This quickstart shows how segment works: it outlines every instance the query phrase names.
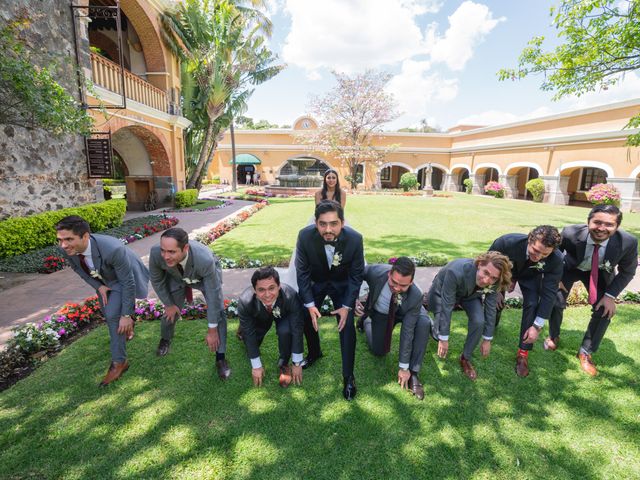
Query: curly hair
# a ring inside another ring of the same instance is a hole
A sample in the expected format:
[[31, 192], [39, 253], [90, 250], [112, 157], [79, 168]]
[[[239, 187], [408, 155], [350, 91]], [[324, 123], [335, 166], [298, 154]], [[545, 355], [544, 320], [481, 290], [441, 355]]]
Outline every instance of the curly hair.
[[475, 258], [475, 262], [476, 267], [490, 263], [497, 269], [500, 271], [500, 276], [497, 283], [498, 290], [505, 290], [509, 288], [511, 283], [511, 274], [512, 264], [507, 256], [497, 251], [489, 251], [479, 255]]
[[553, 226], [549, 225], [540, 225], [531, 230], [528, 235], [528, 243], [531, 244], [537, 240], [541, 242], [545, 247], [557, 248], [560, 244], [562, 239], [560, 234], [557, 228]]

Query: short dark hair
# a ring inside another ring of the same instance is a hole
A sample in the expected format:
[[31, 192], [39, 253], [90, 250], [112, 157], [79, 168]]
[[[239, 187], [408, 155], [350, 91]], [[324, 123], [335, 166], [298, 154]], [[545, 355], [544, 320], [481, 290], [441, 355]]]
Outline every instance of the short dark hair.
[[77, 235], [81, 237], [86, 233], [91, 233], [90, 225], [86, 220], [79, 216], [75, 215], [73, 215], [62, 218], [55, 226], [56, 231], [65, 230], [69, 230], [73, 232], [73, 234]]
[[416, 268], [414, 262], [409, 258], [405, 256], [401, 256], [396, 259], [391, 268], [390, 272], [396, 272], [403, 276], [411, 276], [412, 281], [416, 273], [415, 272]]
[[177, 227], [172, 228], [168, 229], [162, 233], [161, 238], [172, 238], [176, 240], [179, 248], [182, 249], [188, 244], [189, 238], [187, 232], [181, 228]]
[[323, 200], [316, 205], [315, 213], [315, 217], [316, 221], [319, 219], [320, 215], [330, 212], [336, 212], [340, 220], [344, 222], [344, 212], [340, 203], [336, 202], [332, 200]]
[[603, 204], [601, 205], [597, 205], [593, 207], [589, 213], [588, 218], [588, 223], [596, 213], [600, 213], [611, 214], [616, 215], [617, 226], [621, 225], [623, 214], [617, 206], [608, 204]]
[[262, 267], [254, 271], [251, 278], [251, 282], [254, 290], [259, 280], [263, 280], [273, 278], [277, 285], [280, 285], [280, 279], [279, 274], [275, 268], [270, 266]]
[[540, 241], [545, 247], [557, 248], [560, 244], [562, 239], [560, 234], [557, 228], [553, 226], [549, 225], [541, 225], [536, 227], [530, 231], [528, 237], [528, 241], [530, 244], [536, 241]]

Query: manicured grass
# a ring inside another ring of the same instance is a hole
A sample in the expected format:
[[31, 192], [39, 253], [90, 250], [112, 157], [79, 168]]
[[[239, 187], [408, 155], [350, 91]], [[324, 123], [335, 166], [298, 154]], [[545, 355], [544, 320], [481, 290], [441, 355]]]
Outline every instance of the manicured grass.
[[[483, 479], [544, 478], [564, 479], [587, 478], [627, 479], [640, 477], [640, 389], [637, 373], [640, 355], [637, 345], [637, 322], [640, 306], [621, 306], [595, 358], [602, 374], [593, 379], [579, 371], [575, 355], [586, 324], [587, 308], [570, 309], [565, 320], [560, 351], [550, 353], [537, 346], [530, 356], [531, 375], [523, 380], [513, 373], [520, 311], [505, 312], [489, 359], [475, 359], [479, 379], [474, 384], [461, 374], [457, 361], [467, 329], [461, 313], [455, 313], [449, 358], [443, 362], [435, 356], [436, 345], [430, 340], [421, 376], [427, 395], [422, 403], [396, 385], [398, 328], [390, 357], [377, 358], [368, 353], [363, 335], [358, 333], [356, 372], [359, 394], [352, 404], [341, 399], [339, 343], [333, 321], [325, 318], [320, 327], [325, 357], [305, 373], [303, 387], [279, 388], [276, 373], [277, 346], [274, 331], [268, 333], [262, 352], [267, 371], [266, 386], [260, 389], [251, 387], [250, 366], [240, 343], [230, 334], [228, 356], [234, 373], [226, 384], [214, 377], [213, 358], [204, 346], [204, 321], [180, 323], [169, 356], [159, 360], [154, 354], [160, 326], [156, 323], [140, 324], [129, 350], [131, 368], [119, 382], [103, 390], [96, 386], [107, 367], [108, 335], [104, 325], [80, 339], [25, 379], [0, 395], [0, 478], [39, 478], [84, 479], [118, 478], [239, 479], [479, 478]], [[229, 331], [234, 332], [237, 322], [231, 321]]]
[[[195, 204], [188, 207], [182, 210], [202, 210], [213, 207], [217, 207], [225, 202], [221, 200], [198, 200]], [[180, 211], [183, 209], [177, 209], [173, 211]]]
[[[560, 228], [569, 224], [586, 222], [588, 208], [556, 206], [482, 196], [457, 194], [450, 198], [430, 198], [394, 196], [352, 195], [348, 197], [345, 213], [348, 224], [363, 234], [367, 261], [374, 262], [400, 255], [414, 255], [422, 251], [444, 254], [452, 258], [473, 256], [487, 249], [495, 238], [506, 233], [527, 232], [536, 225], [551, 224]], [[275, 257], [285, 261], [289, 258], [295, 245], [298, 232], [312, 217], [314, 206], [312, 199], [292, 199], [270, 199], [272, 205], [252, 217], [235, 229], [214, 242], [212, 248], [219, 255], [231, 258], [238, 258], [243, 255], [253, 258]], [[622, 227], [640, 237], [640, 214], [625, 214]]]

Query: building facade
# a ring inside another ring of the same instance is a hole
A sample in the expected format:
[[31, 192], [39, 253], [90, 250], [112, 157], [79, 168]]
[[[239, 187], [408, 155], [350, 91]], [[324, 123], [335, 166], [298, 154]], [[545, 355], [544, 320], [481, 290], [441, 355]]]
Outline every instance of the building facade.
[[[461, 126], [444, 133], [381, 133], [374, 140], [374, 145], [382, 147], [394, 145], [395, 149], [386, 156], [382, 164], [365, 163], [361, 171], [363, 188], [373, 188], [378, 182], [384, 188], [396, 188], [402, 173], [416, 172], [421, 185], [425, 185], [425, 175], [431, 170], [431, 184], [436, 190], [462, 191], [465, 178], [473, 179], [473, 194], [482, 194], [487, 182], [494, 180], [504, 184], [508, 198], [531, 198], [524, 186], [529, 179], [540, 178], [545, 182], [545, 202], [556, 204], [586, 201], [585, 194], [593, 184], [606, 182], [615, 185], [622, 194], [622, 207], [626, 210], [640, 210], [640, 148], [625, 145], [627, 136], [638, 131], [623, 129], [629, 119], [640, 111], [640, 98], [612, 104], [492, 127], [477, 127]], [[245, 159], [237, 164], [239, 184], [246, 181], [246, 171], [258, 172], [262, 184], [286, 185], [292, 171], [306, 178], [318, 175], [327, 168], [337, 169], [343, 181], [350, 171], [334, 159], [319, 154], [299, 140], [305, 131], [316, 128], [316, 124], [311, 117], [300, 117], [290, 130], [235, 131], [236, 155]], [[210, 177], [218, 176], [225, 182], [231, 182], [231, 145], [228, 132], [221, 141], [208, 173]]]

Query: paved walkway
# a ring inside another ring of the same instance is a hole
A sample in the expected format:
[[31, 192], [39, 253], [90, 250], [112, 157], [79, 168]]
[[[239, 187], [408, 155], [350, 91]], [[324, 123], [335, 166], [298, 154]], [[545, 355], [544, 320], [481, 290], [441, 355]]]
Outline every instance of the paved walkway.
[[[0, 345], [4, 345], [11, 336], [11, 328], [30, 322], [39, 322], [47, 315], [55, 312], [66, 302], [79, 302], [96, 293], [70, 269], [65, 269], [49, 275], [35, 274], [26, 278], [25, 282], [0, 292]], [[203, 212], [183, 213], [173, 213], [180, 221], [178, 226], [189, 232], [192, 237], [198, 232], [208, 230], [212, 225], [239, 210], [254, 203], [244, 201], [234, 200], [232, 205], [221, 209]], [[223, 271], [223, 290], [225, 297], [237, 297], [250, 283], [250, 279], [253, 269], [235, 269]], [[132, 243], [129, 247], [141, 257], [144, 263], [148, 265], [148, 254], [151, 247], [159, 242], [159, 234]], [[429, 286], [440, 268], [436, 267], [422, 267], [417, 269], [415, 281], [424, 290]], [[640, 276], [636, 276], [627, 289], [635, 291], [640, 290]], [[124, 218], [130, 218], [155, 212], [132, 212]], [[201, 199], [217, 194], [215, 190], [201, 192]], [[511, 296], [521, 296], [517, 288]], [[150, 296], [155, 296], [150, 284]]]

